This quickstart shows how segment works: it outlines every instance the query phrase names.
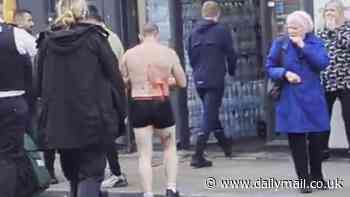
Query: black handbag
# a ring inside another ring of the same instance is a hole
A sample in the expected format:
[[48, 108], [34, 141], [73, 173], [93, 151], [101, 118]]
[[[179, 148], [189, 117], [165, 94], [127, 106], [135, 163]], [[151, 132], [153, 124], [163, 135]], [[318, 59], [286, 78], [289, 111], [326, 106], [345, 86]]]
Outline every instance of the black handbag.
[[276, 101], [279, 100], [280, 96], [281, 96], [282, 86], [282, 82], [278, 81], [274, 81], [276, 82], [271, 82], [272, 84], [270, 86], [270, 90], [269, 88], [268, 93], [269, 97]]
[[[281, 80], [270, 80], [269, 83], [270, 83], [268, 86], [268, 95], [272, 100], [276, 101], [280, 99], [281, 94], [283, 86], [283, 85], [285, 81], [284, 79], [279, 79]], [[284, 61], [284, 56], [286, 52], [288, 45], [288, 41], [289, 41], [287, 36], [282, 36], [280, 39], [282, 43], [283, 41], [281, 48], [280, 47], [279, 53], [277, 65], [281, 67], [283, 67]]]

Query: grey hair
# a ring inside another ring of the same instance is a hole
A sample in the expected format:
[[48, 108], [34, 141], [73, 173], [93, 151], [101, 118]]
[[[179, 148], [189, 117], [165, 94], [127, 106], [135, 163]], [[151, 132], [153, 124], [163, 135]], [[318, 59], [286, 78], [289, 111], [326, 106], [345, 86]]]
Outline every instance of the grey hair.
[[302, 27], [306, 33], [312, 32], [314, 28], [314, 24], [312, 18], [309, 14], [304, 11], [295, 11], [288, 15], [286, 20], [287, 24], [290, 23], [296, 23]]
[[340, 14], [342, 16], [344, 15], [345, 7], [344, 3], [342, 2], [344, 1], [338, 0], [332, 0], [328, 1], [325, 5], [325, 8], [323, 12], [323, 18], [324, 16], [324, 15], [328, 6], [333, 5], [335, 5], [337, 10]]

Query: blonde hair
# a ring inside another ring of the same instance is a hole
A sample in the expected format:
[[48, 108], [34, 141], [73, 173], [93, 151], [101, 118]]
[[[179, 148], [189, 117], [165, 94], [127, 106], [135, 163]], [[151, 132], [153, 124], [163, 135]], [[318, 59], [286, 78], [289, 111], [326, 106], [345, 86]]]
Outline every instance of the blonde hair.
[[314, 24], [312, 18], [309, 14], [304, 11], [295, 11], [288, 15], [286, 20], [287, 24], [290, 23], [295, 23], [299, 25], [303, 28], [304, 32], [307, 33], [312, 32], [314, 28]]
[[339, 0], [332, 0], [328, 1], [325, 5], [325, 9], [323, 9], [323, 17], [325, 17], [325, 15], [327, 8], [331, 5], [335, 5], [337, 11], [341, 17], [345, 17], [344, 16], [345, 7], [343, 1]]
[[57, 4], [56, 8], [58, 16], [55, 22], [57, 24], [59, 24], [68, 27], [76, 23], [80, 20], [84, 19], [86, 17], [88, 10], [86, 0], [60, 0]]
[[202, 17], [207, 17], [211, 18], [216, 17], [220, 14], [220, 9], [221, 11], [219, 4], [217, 2], [213, 1], [206, 1], [203, 5], [201, 11]]

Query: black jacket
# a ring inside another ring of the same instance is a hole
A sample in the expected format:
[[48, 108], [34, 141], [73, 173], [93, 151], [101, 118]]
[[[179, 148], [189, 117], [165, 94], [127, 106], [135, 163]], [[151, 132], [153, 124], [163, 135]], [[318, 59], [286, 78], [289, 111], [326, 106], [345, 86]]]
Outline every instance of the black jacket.
[[230, 31], [222, 24], [207, 20], [200, 20], [195, 26], [189, 38], [188, 45], [188, 52], [190, 63], [193, 69], [194, 80], [196, 87], [205, 88], [224, 88], [224, 77], [227, 70], [232, 77], [235, 72], [236, 57], [233, 45], [232, 37]]
[[57, 30], [45, 32], [39, 39], [38, 76], [41, 83], [39, 94], [42, 98], [43, 107], [41, 119], [39, 125], [41, 132], [45, 132], [49, 148], [63, 149], [68, 148], [81, 148], [88, 145], [107, 143], [115, 139], [121, 127], [124, 123], [125, 113], [125, 95], [124, 84], [119, 70], [117, 70], [117, 59], [113, 53], [107, 40], [108, 34], [99, 26], [81, 23], [74, 26], [69, 30]]

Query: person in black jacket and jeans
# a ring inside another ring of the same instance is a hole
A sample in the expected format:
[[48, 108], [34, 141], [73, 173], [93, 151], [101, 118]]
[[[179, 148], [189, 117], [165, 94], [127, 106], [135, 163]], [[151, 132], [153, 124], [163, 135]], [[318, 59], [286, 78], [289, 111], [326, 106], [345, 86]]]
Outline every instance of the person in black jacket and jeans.
[[38, 72], [41, 84], [40, 94], [43, 105], [41, 122], [39, 123], [40, 131], [46, 133], [48, 148], [57, 149], [60, 154], [61, 165], [64, 174], [70, 183], [71, 197], [99, 197], [101, 193], [100, 187], [104, 177], [104, 172], [106, 165], [106, 157], [105, 146], [115, 139], [124, 123], [125, 113], [124, 103], [125, 99], [125, 90], [124, 83], [118, 68], [118, 62], [108, 42], [108, 33], [100, 26], [86, 22], [87, 6], [86, 0], [59, 0], [57, 7], [58, 17], [53, 29], [44, 33], [39, 42]]
[[219, 23], [220, 13], [220, 6], [214, 1], [208, 1], [203, 4], [202, 11], [202, 18], [195, 26], [189, 38], [188, 49], [188, 53], [190, 61], [190, 65], [192, 66], [195, 85], [203, 105], [204, 112], [202, 116], [201, 131], [198, 135], [197, 143], [195, 153], [192, 158], [191, 166], [198, 168], [212, 166], [212, 162], [203, 157], [203, 153], [207, 143], [210, 133], [213, 132], [224, 152], [226, 157], [231, 157], [232, 153], [232, 143], [230, 139], [226, 137], [219, 119], [219, 109], [221, 105], [225, 86], [224, 81], [227, 70], [231, 76], [234, 76], [235, 71], [236, 57], [233, 47], [233, 43], [231, 33], [224, 25]]

